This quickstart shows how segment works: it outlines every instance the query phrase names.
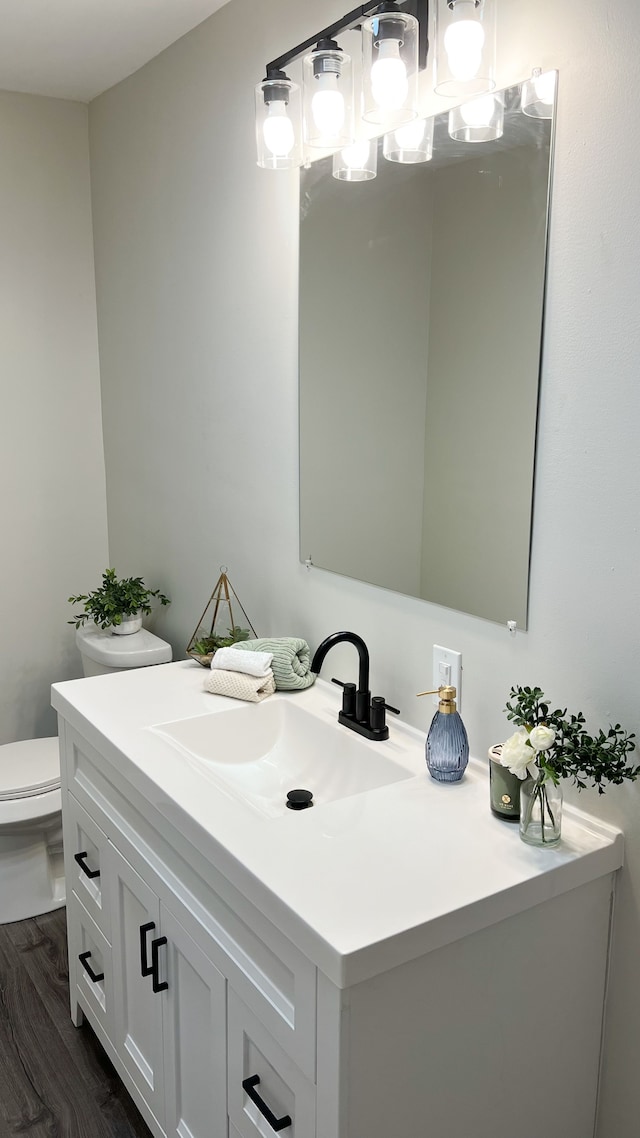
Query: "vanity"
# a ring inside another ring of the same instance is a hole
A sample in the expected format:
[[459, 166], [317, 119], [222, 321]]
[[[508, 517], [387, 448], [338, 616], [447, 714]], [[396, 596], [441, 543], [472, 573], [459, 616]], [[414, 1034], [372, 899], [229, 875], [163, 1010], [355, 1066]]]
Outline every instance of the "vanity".
[[[269, 1138], [279, 1131], [291, 1138], [495, 1138], [584, 1138], [593, 1133], [615, 872], [624, 859], [621, 833], [569, 809], [558, 849], [538, 851], [521, 843], [517, 830], [489, 813], [487, 764], [472, 760], [460, 784], [437, 784], [426, 774], [423, 734], [393, 720], [388, 742], [364, 741], [338, 724], [339, 692], [326, 682], [251, 706], [203, 692], [203, 671], [191, 661], [53, 685], [53, 703], [59, 714], [72, 1020], [88, 1020], [156, 1138]], [[314, 792], [314, 809], [287, 810], [285, 793], [298, 786]]]

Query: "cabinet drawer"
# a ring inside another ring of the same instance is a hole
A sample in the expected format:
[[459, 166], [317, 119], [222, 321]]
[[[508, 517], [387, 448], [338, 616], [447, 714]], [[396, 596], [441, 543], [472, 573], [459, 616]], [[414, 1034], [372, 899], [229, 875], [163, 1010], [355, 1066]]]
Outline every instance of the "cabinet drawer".
[[76, 991], [82, 1006], [95, 1021], [101, 1026], [108, 1037], [112, 1039], [113, 1027], [113, 975], [111, 946], [84, 907], [74, 892], [67, 895], [67, 914], [69, 945], [70, 984]]
[[65, 872], [68, 892], [73, 890], [86, 910], [108, 941], [111, 940], [110, 910], [105, 877], [108, 843], [107, 836], [81, 805], [72, 796], [68, 796], [64, 825]]
[[236, 1130], [241, 1138], [272, 1138], [274, 1133], [280, 1132], [287, 1138], [315, 1138], [315, 1088], [259, 1021], [234, 992], [228, 991], [228, 1106], [231, 1135]]

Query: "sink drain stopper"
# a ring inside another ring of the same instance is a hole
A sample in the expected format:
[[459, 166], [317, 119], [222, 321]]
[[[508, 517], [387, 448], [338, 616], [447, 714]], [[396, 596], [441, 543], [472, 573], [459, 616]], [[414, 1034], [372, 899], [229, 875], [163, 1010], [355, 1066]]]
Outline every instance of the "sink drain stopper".
[[309, 808], [313, 806], [313, 792], [305, 789], [292, 789], [287, 794], [287, 800], [286, 805], [288, 809], [299, 811]]

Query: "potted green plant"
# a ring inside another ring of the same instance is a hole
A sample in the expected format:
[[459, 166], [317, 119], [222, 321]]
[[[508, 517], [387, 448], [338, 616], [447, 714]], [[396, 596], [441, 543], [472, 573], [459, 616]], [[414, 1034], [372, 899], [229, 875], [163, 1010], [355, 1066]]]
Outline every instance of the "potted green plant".
[[593, 737], [586, 732], [583, 712], [568, 715], [566, 709], [551, 710], [541, 688], [512, 687], [506, 707], [507, 717], [519, 729], [502, 745], [499, 761], [521, 780], [520, 809], [520, 835], [527, 844], [552, 847], [560, 841], [562, 801], [561, 779], [569, 777], [581, 791], [590, 783], [602, 795], [606, 782], [618, 785], [627, 780], [635, 781], [640, 775], [640, 766], [629, 765], [626, 758], [635, 748], [635, 734], [624, 731], [619, 724], [610, 725], [606, 732], [600, 729]]
[[153, 590], [147, 588], [141, 577], [118, 579], [114, 568], [110, 568], [103, 573], [101, 586], [93, 592], [69, 597], [69, 604], [84, 604], [84, 611], [75, 614], [69, 622], [79, 628], [88, 621], [93, 621], [102, 629], [111, 628], [113, 633], [124, 635], [136, 632], [141, 628], [143, 615], [151, 614], [151, 600], [155, 598], [164, 606], [170, 603], [169, 599], [157, 589]]
[[227, 630], [228, 635], [216, 634], [203, 635], [192, 643], [188, 651], [191, 656], [204, 666], [209, 666], [214, 654], [219, 648], [228, 647], [234, 644], [250, 639], [250, 630], [235, 626]]

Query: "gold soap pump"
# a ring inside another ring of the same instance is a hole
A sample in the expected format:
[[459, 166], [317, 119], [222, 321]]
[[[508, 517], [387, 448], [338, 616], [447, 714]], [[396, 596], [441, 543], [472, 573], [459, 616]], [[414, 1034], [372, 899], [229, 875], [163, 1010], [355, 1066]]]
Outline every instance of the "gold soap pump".
[[444, 686], [417, 694], [420, 697], [434, 694], [438, 694], [440, 698], [438, 710], [443, 714], [450, 714], [457, 711], [456, 700], [456, 688], [452, 686]]
[[441, 686], [437, 689], [419, 693], [418, 697], [434, 694], [439, 694], [439, 703], [427, 736], [425, 751], [427, 768], [434, 779], [441, 782], [457, 782], [462, 778], [468, 762], [469, 750], [467, 734], [462, 720], [457, 710], [456, 699], [456, 688], [452, 686]]

